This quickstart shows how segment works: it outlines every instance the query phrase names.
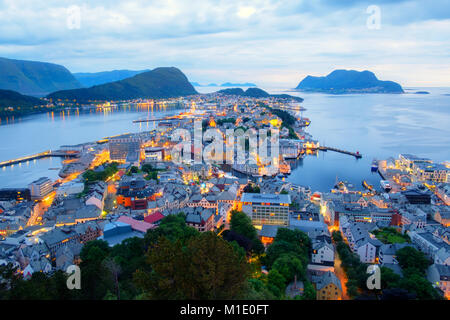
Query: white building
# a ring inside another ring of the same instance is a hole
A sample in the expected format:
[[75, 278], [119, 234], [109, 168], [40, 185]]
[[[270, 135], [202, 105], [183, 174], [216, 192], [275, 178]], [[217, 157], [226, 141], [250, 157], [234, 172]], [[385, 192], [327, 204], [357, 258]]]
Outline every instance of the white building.
[[332, 245], [324, 241], [319, 241], [312, 244], [312, 251], [311, 262], [315, 264], [322, 264], [333, 265], [334, 263], [334, 249]]
[[241, 199], [242, 207], [242, 211], [250, 217], [254, 225], [274, 225], [289, 226], [289, 206], [291, 203], [290, 195], [282, 194], [267, 194], [247, 193], [243, 193]]
[[46, 177], [42, 177], [37, 180], [33, 182], [29, 185], [29, 188], [31, 193], [31, 197], [32, 199], [41, 200], [45, 198], [47, 196], [54, 191], [53, 184], [51, 180]]

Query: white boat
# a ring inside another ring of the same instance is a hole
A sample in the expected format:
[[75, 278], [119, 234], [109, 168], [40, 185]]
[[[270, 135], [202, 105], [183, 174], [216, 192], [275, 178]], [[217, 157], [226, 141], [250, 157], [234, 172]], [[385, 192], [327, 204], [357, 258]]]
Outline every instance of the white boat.
[[388, 180], [381, 180], [380, 183], [381, 187], [385, 190], [389, 192], [392, 188]]

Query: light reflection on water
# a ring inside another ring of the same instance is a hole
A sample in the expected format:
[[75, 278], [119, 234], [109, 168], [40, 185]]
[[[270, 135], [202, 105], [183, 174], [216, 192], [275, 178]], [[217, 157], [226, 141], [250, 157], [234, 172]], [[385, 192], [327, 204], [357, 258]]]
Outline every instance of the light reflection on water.
[[[411, 88], [415, 91], [423, 90], [430, 91], [430, 95], [406, 94], [372, 94], [336, 95], [290, 92], [278, 89], [267, 89], [271, 93], [287, 93], [305, 98], [302, 104], [307, 110], [302, 114], [312, 120], [308, 131], [323, 145], [362, 153], [364, 158], [357, 160], [351, 156], [330, 152], [321, 152], [316, 156], [308, 156], [297, 164], [288, 180], [299, 184], [311, 186], [313, 190], [327, 191], [334, 185], [336, 178], [349, 181], [359, 188], [363, 179], [378, 187], [379, 176], [370, 172], [370, 165], [373, 158], [382, 159], [392, 156], [397, 157], [399, 153], [411, 153], [430, 158], [439, 162], [450, 160], [450, 95], [450, 88]], [[55, 112], [14, 119], [14, 123], [3, 121], [0, 126], [0, 160], [6, 160], [55, 148], [65, 144], [76, 144], [96, 140], [121, 133], [147, 131], [153, 129], [154, 123], [131, 123], [136, 119], [177, 113], [181, 110], [158, 108], [155, 104], [154, 108], [148, 106], [141, 108], [128, 106], [105, 110], [93, 109], [86, 111]], [[58, 171], [48, 169], [54, 167], [60, 167], [60, 159], [43, 159], [32, 165], [0, 169], [0, 187], [11, 186], [22, 186], [41, 176], [56, 177]], [[215, 91], [221, 88], [204, 88], [196, 88], [203, 93]]]

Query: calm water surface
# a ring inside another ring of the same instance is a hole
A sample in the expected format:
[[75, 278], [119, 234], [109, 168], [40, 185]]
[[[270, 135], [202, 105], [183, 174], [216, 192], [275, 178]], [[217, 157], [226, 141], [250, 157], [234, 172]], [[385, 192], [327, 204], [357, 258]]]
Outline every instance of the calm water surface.
[[[363, 158], [358, 160], [350, 156], [331, 152], [321, 152], [315, 156], [309, 156], [293, 165], [294, 170], [287, 180], [304, 185], [309, 185], [314, 190], [327, 191], [334, 185], [336, 178], [349, 181], [359, 188], [363, 178], [378, 187], [379, 175], [370, 173], [370, 164], [374, 158], [381, 159], [391, 156], [397, 157], [399, 153], [411, 153], [431, 158], [439, 163], [450, 159], [450, 95], [450, 88], [412, 88], [405, 94], [398, 95], [388, 94], [368, 94], [336, 95], [287, 92], [304, 98], [303, 106], [307, 109], [302, 115], [312, 120], [308, 131], [323, 145], [359, 152], [363, 154]], [[96, 140], [121, 133], [146, 131], [155, 128], [153, 123], [132, 124], [132, 120], [153, 116], [173, 114], [181, 111], [172, 109], [160, 110], [141, 109], [134, 107], [122, 107], [111, 111], [70, 112], [72, 114], [39, 114], [19, 119], [15, 119], [14, 123], [2, 121], [0, 128], [0, 160], [6, 160], [50, 149], [55, 149], [64, 144], [76, 144]], [[58, 170], [48, 170], [62, 167], [59, 159], [43, 159], [42, 160], [0, 169], [0, 187], [21, 187], [41, 176], [57, 177]], [[218, 90], [218, 88], [201, 87], [198, 91], [204, 93]], [[272, 93], [286, 93], [285, 89], [265, 88]], [[428, 96], [410, 93], [421, 90], [429, 91]]]

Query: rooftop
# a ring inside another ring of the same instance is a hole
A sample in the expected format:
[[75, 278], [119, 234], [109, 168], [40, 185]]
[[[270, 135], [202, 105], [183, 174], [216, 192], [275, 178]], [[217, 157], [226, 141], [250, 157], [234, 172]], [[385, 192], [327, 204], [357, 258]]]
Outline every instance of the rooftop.
[[290, 195], [282, 194], [269, 194], [247, 193], [243, 193], [242, 196], [241, 200], [242, 202], [263, 203], [275, 203], [291, 204], [291, 200]]

